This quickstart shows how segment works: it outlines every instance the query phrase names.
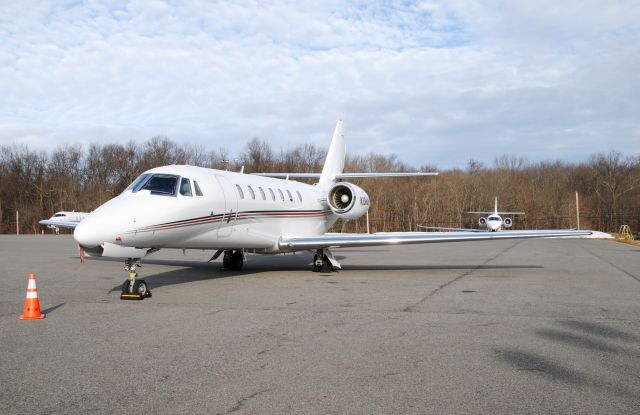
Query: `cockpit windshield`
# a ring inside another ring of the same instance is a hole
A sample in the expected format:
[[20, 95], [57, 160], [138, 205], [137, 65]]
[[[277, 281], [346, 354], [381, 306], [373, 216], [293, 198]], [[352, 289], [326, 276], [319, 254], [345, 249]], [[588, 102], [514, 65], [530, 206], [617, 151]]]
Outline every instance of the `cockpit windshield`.
[[490, 216], [489, 218], [488, 216], [488, 221], [499, 221], [500, 219], [500, 217], [494, 216]]
[[130, 190], [134, 192], [138, 191], [141, 186], [151, 175], [151, 174], [146, 173], [148, 174], [143, 174], [141, 175], [132, 182], [125, 190], [126, 191]]
[[132, 191], [136, 192], [139, 190], [149, 190], [152, 195], [164, 195], [175, 196], [176, 194], [178, 179], [178, 177], [176, 176], [164, 174], [153, 174], [139, 189], [135, 189]]

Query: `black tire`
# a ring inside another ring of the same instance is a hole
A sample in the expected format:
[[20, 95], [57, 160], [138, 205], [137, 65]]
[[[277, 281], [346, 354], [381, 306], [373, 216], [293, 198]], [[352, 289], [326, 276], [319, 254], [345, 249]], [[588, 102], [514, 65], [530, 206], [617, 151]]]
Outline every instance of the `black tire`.
[[231, 268], [232, 258], [232, 252], [230, 251], [225, 251], [223, 255], [223, 268]]
[[122, 293], [129, 293], [130, 283], [130, 279], [127, 279], [122, 285]]
[[242, 269], [243, 265], [243, 259], [244, 261], [243, 255], [241, 251], [234, 251], [231, 257], [230, 269], [236, 271], [238, 271]]
[[147, 296], [148, 292], [148, 288], [147, 283], [143, 280], [137, 280], [134, 284], [133, 289], [133, 293], [135, 294], [139, 294], [143, 298]]

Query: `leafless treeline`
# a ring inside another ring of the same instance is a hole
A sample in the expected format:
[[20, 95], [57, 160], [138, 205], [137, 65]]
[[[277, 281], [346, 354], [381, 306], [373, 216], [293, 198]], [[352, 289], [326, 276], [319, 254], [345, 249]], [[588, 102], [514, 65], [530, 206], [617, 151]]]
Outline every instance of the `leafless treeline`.
[[[576, 228], [575, 191], [580, 195], [580, 227], [613, 232], [622, 224], [629, 224], [636, 233], [640, 228], [640, 157], [626, 157], [613, 151], [607, 154], [597, 154], [579, 165], [556, 162], [531, 163], [513, 156], [499, 156], [490, 168], [471, 160], [465, 170], [441, 171], [439, 177], [398, 179], [369, 179], [356, 182], [369, 193], [372, 201], [369, 218], [371, 231], [416, 230], [416, 225], [476, 227], [477, 216], [464, 214], [470, 210], [492, 210], [494, 196], [499, 196], [499, 209], [525, 211], [527, 216], [515, 218], [515, 228]], [[242, 154], [231, 160], [227, 150], [208, 151], [195, 146], [179, 146], [165, 137], [156, 137], [142, 144], [93, 144], [87, 149], [77, 146], [63, 146], [52, 152], [32, 151], [24, 147], [0, 147], [0, 233], [13, 233], [16, 229], [16, 210], [20, 211], [20, 233], [36, 233], [40, 231], [37, 221], [59, 210], [89, 211], [121, 192], [138, 175], [149, 168], [169, 164], [189, 164], [222, 169], [238, 170], [243, 164], [246, 172], [320, 172], [327, 150], [308, 144], [277, 151], [265, 141], [255, 138], [248, 142]], [[415, 171], [392, 155], [370, 154], [348, 158], [346, 171]], [[366, 217], [357, 221], [336, 223], [335, 230], [365, 232]], [[435, 168], [424, 165], [419, 170], [430, 171]]]

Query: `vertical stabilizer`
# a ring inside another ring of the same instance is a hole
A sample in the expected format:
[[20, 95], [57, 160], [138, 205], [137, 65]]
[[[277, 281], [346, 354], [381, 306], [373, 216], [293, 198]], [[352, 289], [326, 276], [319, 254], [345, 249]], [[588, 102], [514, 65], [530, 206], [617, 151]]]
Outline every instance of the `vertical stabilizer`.
[[497, 195], [495, 198], [494, 211], [494, 213], [498, 214], [498, 204]]
[[319, 182], [319, 187], [328, 189], [335, 181], [335, 175], [338, 174], [343, 173], [346, 151], [345, 132], [342, 120], [338, 120], [334, 132], [333, 136], [327, 155]]

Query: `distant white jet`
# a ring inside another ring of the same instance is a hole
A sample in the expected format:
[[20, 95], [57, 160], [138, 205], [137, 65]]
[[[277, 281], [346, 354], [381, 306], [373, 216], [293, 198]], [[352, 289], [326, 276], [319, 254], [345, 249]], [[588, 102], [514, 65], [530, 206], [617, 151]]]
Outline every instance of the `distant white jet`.
[[87, 212], [65, 211], [61, 211], [55, 213], [52, 217], [47, 220], [47, 227], [55, 230], [56, 234], [59, 233], [59, 227], [69, 228], [73, 228], [87, 216], [90, 214]]
[[464, 231], [473, 232], [494, 232], [504, 230], [501, 228], [509, 228], [513, 226], [513, 221], [509, 216], [503, 219], [501, 215], [524, 215], [524, 212], [498, 212], [498, 200], [495, 196], [494, 211], [490, 212], [486, 212], [474, 211], [465, 213], [472, 214], [476, 214], [489, 215], [486, 217], [479, 217], [478, 222], [480, 229], [455, 228], [445, 227], [431, 227], [418, 225], [418, 228], [430, 230]]
[[[429, 176], [437, 173], [343, 173], [346, 150], [343, 122], [338, 121], [321, 173], [268, 173], [254, 175], [183, 165], [173, 165], [155, 168], [145, 172], [120, 194], [93, 211], [75, 228], [74, 239], [90, 255], [124, 258], [129, 278], [123, 285], [122, 292], [144, 296], [148, 289], [145, 281], [136, 279], [136, 269], [142, 257], [163, 248], [194, 249], [211, 249], [216, 251], [211, 261], [222, 255], [224, 268], [241, 270], [247, 253], [274, 254], [307, 250], [315, 252], [313, 267], [315, 271], [341, 269], [340, 265], [331, 252], [331, 248], [466, 241], [582, 235], [589, 235], [591, 231], [520, 231], [496, 233], [455, 232], [444, 234], [412, 233], [372, 234], [326, 234], [338, 219], [356, 219], [366, 214], [370, 205], [369, 195], [361, 188], [343, 180], [351, 178]], [[319, 178], [315, 185], [289, 180], [296, 178]]]
[[494, 211], [492, 212], [466, 212], [472, 214], [486, 214], [490, 216], [484, 217], [480, 217], [478, 221], [479, 226], [489, 231], [494, 232], [502, 230], [503, 226], [505, 228], [509, 228], [513, 226], [513, 221], [509, 216], [503, 219], [501, 215], [524, 215], [524, 212], [498, 212], [498, 198], [495, 196]]

